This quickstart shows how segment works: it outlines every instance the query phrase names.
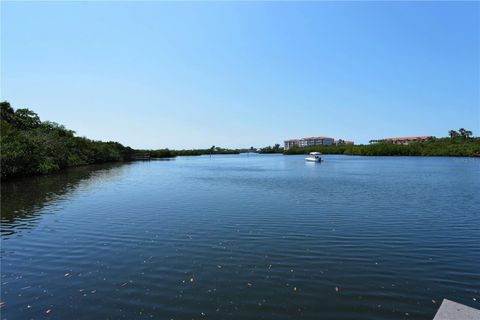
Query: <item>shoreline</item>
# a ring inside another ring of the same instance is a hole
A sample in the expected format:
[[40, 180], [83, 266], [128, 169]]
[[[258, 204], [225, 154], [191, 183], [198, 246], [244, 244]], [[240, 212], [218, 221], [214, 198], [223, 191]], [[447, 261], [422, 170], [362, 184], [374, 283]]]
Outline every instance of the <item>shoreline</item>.
[[[119, 166], [126, 164], [132, 164], [136, 162], [155, 161], [172, 161], [179, 157], [190, 157], [209, 156], [210, 154], [194, 154], [190, 155], [178, 155], [170, 157], [161, 157], [146, 159], [126, 160], [87, 164], [82, 164], [61, 168], [55, 171], [45, 173], [21, 175], [17, 175], [8, 177], [2, 177], [0, 181], [2, 182], [10, 182], [25, 179], [25, 178], [44, 177], [51, 176], [60, 173], [64, 173], [68, 171], [91, 167], [99, 167], [103, 166], [110, 167], [116, 164]], [[350, 156], [367, 157], [392, 158], [396, 157], [401, 158], [454, 158], [479, 159], [480, 156], [445, 155], [371, 155], [349, 154], [344, 154], [324, 153], [322, 155]], [[253, 153], [255, 154], [265, 156], [273, 155], [284, 156], [301, 156], [309, 154], [307, 153], [292, 153], [288, 154], [280, 153]], [[216, 154], [211, 154], [213, 156], [224, 155], [242, 155], [242, 153], [220, 153]]]

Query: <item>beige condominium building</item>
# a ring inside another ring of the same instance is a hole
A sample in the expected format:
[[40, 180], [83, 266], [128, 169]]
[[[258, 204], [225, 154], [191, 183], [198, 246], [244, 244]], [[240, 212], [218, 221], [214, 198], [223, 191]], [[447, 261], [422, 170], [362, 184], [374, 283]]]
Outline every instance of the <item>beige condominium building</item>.
[[387, 138], [375, 140], [371, 140], [370, 143], [387, 143], [396, 144], [407, 145], [412, 142], [422, 142], [427, 141], [435, 137], [431, 136], [416, 136], [414, 137], [405, 137], [391, 138]]
[[319, 146], [317, 145], [334, 145], [336, 141], [332, 138], [319, 136], [321, 137], [308, 137], [300, 139], [296, 139], [286, 140], [284, 142], [284, 146], [285, 150], [288, 150], [289, 148], [296, 147]]

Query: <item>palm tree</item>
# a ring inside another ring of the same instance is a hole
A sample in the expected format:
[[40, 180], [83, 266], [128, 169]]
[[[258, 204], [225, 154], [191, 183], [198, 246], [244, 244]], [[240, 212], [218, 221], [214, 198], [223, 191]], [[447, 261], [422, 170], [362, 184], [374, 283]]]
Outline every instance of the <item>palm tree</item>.
[[460, 128], [458, 131], [461, 136], [465, 138], [465, 134], [466, 130], [464, 128]]
[[453, 139], [459, 135], [457, 131], [453, 130], [450, 130], [449, 133], [450, 138]]
[[469, 138], [473, 135], [472, 131], [467, 130], [463, 133], [465, 133], [465, 137], [468, 139]]

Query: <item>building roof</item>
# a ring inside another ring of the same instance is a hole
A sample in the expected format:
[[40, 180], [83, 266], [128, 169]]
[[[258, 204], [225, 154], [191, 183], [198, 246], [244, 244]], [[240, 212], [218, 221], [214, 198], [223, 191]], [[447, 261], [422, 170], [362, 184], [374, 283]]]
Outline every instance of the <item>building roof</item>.
[[332, 139], [333, 141], [333, 138], [321, 136], [316, 136], [318, 137], [306, 137], [299, 139], [294, 139], [284, 140], [285, 143], [290, 142], [298, 142], [304, 140], [317, 140]]
[[317, 136], [319, 137], [307, 137], [303, 138], [303, 140], [307, 140], [320, 139], [333, 139], [333, 138], [321, 136]]
[[390, 138], [386, 138], [380, 140], [393, 141], [406, 141], [421, 140], [430, 138], [433, 136], [416, 136], [414, 137], [406, 137]]

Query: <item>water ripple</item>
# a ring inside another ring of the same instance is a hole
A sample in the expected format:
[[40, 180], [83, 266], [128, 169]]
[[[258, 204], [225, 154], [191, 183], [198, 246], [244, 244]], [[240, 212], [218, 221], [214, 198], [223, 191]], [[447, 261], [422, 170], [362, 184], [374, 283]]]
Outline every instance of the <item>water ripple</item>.
[[303, 157], [278, 155], [240, 156], [180, 158], [175, 161], [134, 163], [126, 165], [84, 167], [46, 177], [23, 179], [2, 184], [1, 249], [2, 268], [1, 283], [4, 319], [52, 318], [101, 319], [319, 319], [427, 319], [432, 317], [442, 299], [448, 298], [479, 308], [480, 214], [480, 163], [479, 159], [326, 156], [326, 161], [319, 166], [304, 164]]

